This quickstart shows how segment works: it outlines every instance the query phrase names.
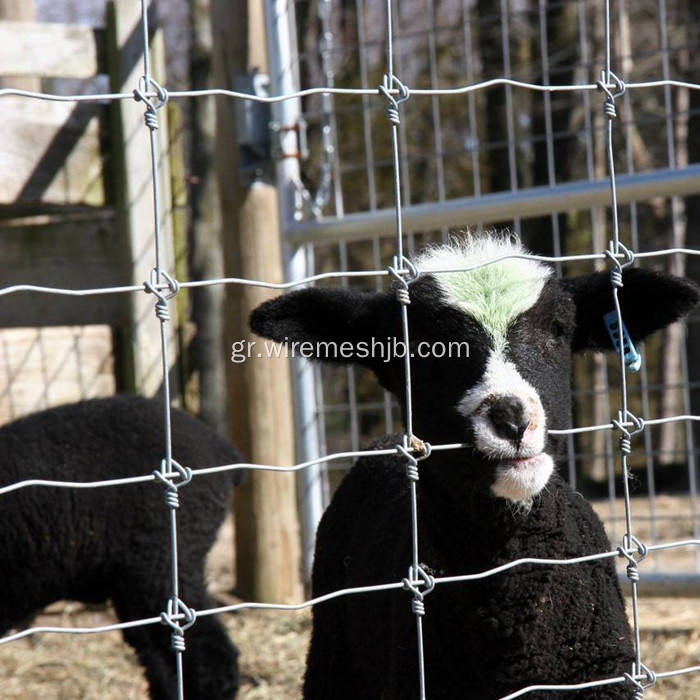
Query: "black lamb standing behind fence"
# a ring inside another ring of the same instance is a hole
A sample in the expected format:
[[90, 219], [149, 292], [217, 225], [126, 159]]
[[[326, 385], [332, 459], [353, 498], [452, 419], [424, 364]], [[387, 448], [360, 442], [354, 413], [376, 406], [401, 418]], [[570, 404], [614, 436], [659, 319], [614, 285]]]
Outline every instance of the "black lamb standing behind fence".
[[[0, 634], [5, 634], [45, 607], [61, 598], [95, 603], [111, 599], [120, 620], [126, 622], [160, 615], [172, 594], [170, 522], [164, 499], [166, 486], [157, 482], [85, 489], [30, 486], [0, 496], [0, 558], [4, 564], [0, 584]], [[160, 468], [165, 449], [163, 402], [132, 396], [117, 397], [92, 400], [50, 409], [16, 421], [0, 429], [0, 486], [33, 478], [69, 481], [92, 481], [147, 475]], [[212, 475], [196, 476], [179, 490], [178, 528], [180, 600], [195, 610], [211, 606], [204, 575], [205, 560], [228, 510], [236, 476], [230, 471]], [[212, 616], [198, 617], [185, 634], [184, 685], [185, 698], [234, 698], [238, 687], [237, 652], [222, 624]], [[211, 429], [180, 410], [172, 409], [172, 456], [182, 467], [203, 468], [240, 462], [236, 449]], [[167, 700], [176, 697], [176, 675], [170, 627], [157, 624], [123, 630], [124, 638], [135, 649], [145, 670], [152, 698]]]
[[[478, 264], [505, 255], [523, 255], [519, 242], [508, 238], [475, 236], [456, 244], [428, 249], [416, 260], [421, 275], [410, 283], [409, 317], [414, 435], [433, 444], [468, 443], [467, 449], [434, 452], [418, 464], [418, 543], [421, 568], [430, 576], [441, 577], [479, 573], [524, 557], [565, 559], [611, 551], [602, 525], [589, 504], [557, 475], [553, 461], [563, 452], [564, 438], [548, 431], [571, 427], [571, 353], [612, 348], [602, 316], [614, 308], [609, 273], [599, 272], [569, 279], [556, 279], [550, 268], [531, 260], [513, 258], [471, 271], [437, 274], [439, 270]], [[632, 671], [634, 647], [612, 558], [573, 565], [522, 565], [480, 580], [437, 584], [425, 597], [423, 623], [427, 698], [496, 698], [533, 684], [570, 684], [617, 677]], [[307, 699], [382, 698], [418, 698], [418, 666], [416, 624], [408, 593], [395, 590], [344, 596], [316, 605], [304, 692]], [[314, 597], [346, 588], [402, 581], [412, 561], [410, 492], [404, 456], [361, 458], [339, 487], [319, 526], [313, 575]], [[369, 366], [406, 409], [404, 358], [372, 357], [372, 343], [402, 338], [396, 294], [310, 288], [270, 300], [253, 312], [250, 325], [258, 334], [280, 341], [310, 342], [314, 359]], [[620, 296], [623, 316], [632, 338], [639, 340], [689, 312], [699, 300], [698, 286], [686, 280], [648, 270], [625, 268]], [[630, 698], [634, 689], [626, 682], [573, 693], [589, 698]], [[432, 343], [461, 343], [462, 352], [441, 358], [430, 354]], [[386, 436], [378, 447], [401, 445], [401, 436]], [[343, 342], [352, 344], [355, 354], [337, 352]]]

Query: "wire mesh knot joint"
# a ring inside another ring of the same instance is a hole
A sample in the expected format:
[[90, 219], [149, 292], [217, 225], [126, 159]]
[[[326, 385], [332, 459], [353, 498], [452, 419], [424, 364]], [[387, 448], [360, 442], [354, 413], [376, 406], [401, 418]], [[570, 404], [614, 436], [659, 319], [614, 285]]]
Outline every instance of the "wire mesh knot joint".
[[[170, 321], [170, 316], [168, 308], [168, 303], [172, 298], [176, 296], [180, 289], [180, 283], [165, 271], [158, 272], [155, 267], [151, 272], [150, 280], [145, 281], [143, 285], [146, 292], [153, 294], [157, 297], [157, 301], [155, 305], [155, 312], [158, 319], [164, 323]], [[159, 285], [158, 279], [160, 275], [165, 281], [170, 292], [167, 295], [158, 289]]]
[[[409, 99], [410, 93], [409, 88], [400, 81], [395, 75], [385, 74], [382, 83], [377, 89], [390, 103], [387, 109], [387, 114], [389, 121], [394, 127], [400, 125], [399, 105]], [[394, 87], [398, 92], [398, 96], [395, 98], [391, 91]]]
[[[622, 539], [622, 545], [617, 548], [619, 556], [627, 559], [628, 563], [626, 570], [627, 575], [630, 580], [636, 583], [640, 580], [638, 565], [648, 555], [648, 549], [646, 545], [638, 540], [634, 535], [629, 535], [627, 532]], [[631, 552], [634, 548], [639, 556], [636, 558]]]
[[[617, 115], [615, 103], [615, 99], [623, 95], [626, 90], [626, 86], [624, 82], [611, 71], [602, 71], [601, 77], [596, 83], [597, 91], [602, 91], [606, 96], [603, 109], [605, 115], [610, 119], [614, 119]], [[613, 93], [608, 85], [611, 80], [616, 92]]]
[[653, 671], [643, 664], [640, 664], [641, 671], [645, 674], [647, 682], [644, 684], [632, 675], [627, 673], [623, 674], [625, 678], [630, 684], [634, 686], [634, 693], [632, 697], [636, 700], [643, 700], [645, 693], [645, 691], [656, 683], [657, 678], [655, 672]]
[[[161, 623], [167, 625], [173, 630], [171, 636], [171, 642], [173, 649], [177, 654], [185, 651], [185, 641], [184, 632], [196, 622], [196, 611], [184, 604], [184, 602], [177, 597], [173, 597], [168, 600], [167, 610], [160, 614]], [[183, 615], [184, 619], [182, 624], [174, 618], [178, 613]]]
[[[152, 131], [158, 130], [159, 126], [157, 111], [163, 107], [168, 101], [168, 93], [166, 89], [161, 86], [152, 78], [147, 78], [143, 75], [139, 80], [138, 87], [133, 90], [133, 96], [135, 101], [142, 102], [146, 105], [146, 111], [144, 115], [144, 120], [147, 127]], [[148, 94], [149, 87], [155, 91], [156, 102]]]
[[[608, 248], [604, 252], [605, 258], [613, 263], [613, 267], [610, 272], [611, 282], [615, 288], [619, 288], [623, 287], [622, 272], [624, 268], [634, 263], [635, 258], [634, 253], [621, 243], [611, 241]], [[621, 262], [619, 259], [620, 255], [624, 258]]]
[[[619, 412], [618, 419], [612, 420], [612, 425], [619, 430], [622, 434], [619, 439], [619, 444], [620, 450], [624, 455], [628, 456], [632, 453], [631, 444], [631, 438], [644, 430], [645, 424], [643, 419], [636, 416], [628, 410], [624, 416], [622, 411]], [[631, 431], [627, 428], [627, 422], [631, 422], [635, 429]]]
[[[408, 577], [403, 579], [403, 588], [413, 594], [412, 609], [413, 613], [418, 616], [423, 616], [425, 613], [424, 598], [434, 589], [435, 583], [434, 578], [429, 574], [420, 566], [415, 567], [411, 566], [409, 569], [409, 573]], [[420, 585], [423, 587], [421, 591]]]
[[171, 476], [165, 476], [168, 472], [166, 460], [164, 459], [161, 464], [161, 470], [156, 470], [152, 473], [156, 480], [160, 482], [167, 487], [165, 498], [167, 506], [172, 510], [179, 508], [179, 499], [178, 490], [183, 486], [189, 483], [192, 478], [192, 470], [188, 467], [182, 467], [177, 461], [170, 459], [171, 472], [173, 470], [180, 476], [180, 480], [176, 483], [172, 480]]
[[406, 474], [409, 480], [416, 483], [419, 479], [418, 461], [414, 455], [407, 448], [402, 445], [397, 445], [397, 450], [404, 455], [407, 461], [406, 470]]
[[420, 273], [416, 267], [409, 259], [404, 256], [398, 257], [394, 256], [392, 265], [387, 268], [388, 272], [393, 279], [393, 283], [399, 303], [405, 305], [410, 304], [409, 283], [414, 281], [418, 278]]

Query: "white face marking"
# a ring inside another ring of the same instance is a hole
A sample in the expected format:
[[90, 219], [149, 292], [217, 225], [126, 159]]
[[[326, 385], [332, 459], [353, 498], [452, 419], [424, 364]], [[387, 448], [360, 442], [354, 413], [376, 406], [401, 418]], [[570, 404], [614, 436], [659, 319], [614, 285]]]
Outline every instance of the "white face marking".
[[[543, 453], [546, 440], [546, 417], [537, 391], [522, 377], [513, 363], [505, 359], [499, 351], [493, 351], [489, 357], [482, 381], [465, 392], [457, 406], [457, 410], [469, 420], [473, 428], [475, 448], [483, 455], [502, 462], [496, 469], [496, 479], [491, 489], [495, 495], [515, 501], [527, 501], [539, 492], [546, 484], [553, 470], [553, 462], [550, 456]], [[519, 400], [523, 407], [523, 422], [528, 424], [519, 447], [509, 440], [499, 435], [489, 415], [489, 408], [501, 397], [513, 397]]]
[[496, 480], [491, 486], [491, 492], [497, 496], [512, 501], [524, 504], [529, 503], [546, 485], [554, 469], [553, 459], [547, 454], [543, 453], [537, 456], [524, 460], [515, 465], [507, 463], [496, 468]]
[[[492, 338], [496, 349], [501, 352], [505, 351], [507, 330], [512, 321], [536, 303], [546, 282], [551, 275], [551, 269], [535, 261], [511, 258], [472, 270], [438, 274], [434, 275], [448, 302], [466, 312], [469, 316], [482, 325]], [[419, 256], [416, 262], [421, 272], [475, 265], [507, 255], [522, 255], [527, 253], [517, 240], [499, 237], [472, 236], [454, 245], [429, 248]]]

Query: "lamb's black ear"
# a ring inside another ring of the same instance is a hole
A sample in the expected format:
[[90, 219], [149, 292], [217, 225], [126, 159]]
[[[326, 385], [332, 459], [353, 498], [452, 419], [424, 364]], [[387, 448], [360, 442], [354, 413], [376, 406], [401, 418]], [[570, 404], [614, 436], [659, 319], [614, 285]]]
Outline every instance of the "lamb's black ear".
[[[343, 289], [314, 287], [292, 292], [265, 302], [255, 309], [250, 316], [250, 327], [256, 334], [283, 343], [296, 343], [300, 353], [308, 358], [343, 363], [358, 362], [371, 365], [369, 353], [363, 350], [363, 343], [371, 346], [373, 338], [382, 343], [397, 332], [398, 315], [395, 295], [388, 293], [363, 293]], [[343, 343], [348, 344], [341, 353], [341, 347]]]
[[[634, 341], [640, 341], [655, 331], [689, 314], [700, 300], [700, 288], [690, 280], [665, 273], [639, 268], [624, 268], [623, 273], [623, 287], [618, 291], [623, 320]], [[576, 329], [572, 346], [574, 351], [588, 350], [608, 350], [613, 347], [602, 315], [615, 309], [609, 272], [597, 272], [586, 275], [561, 281], [572, 295], [576, 305]]]

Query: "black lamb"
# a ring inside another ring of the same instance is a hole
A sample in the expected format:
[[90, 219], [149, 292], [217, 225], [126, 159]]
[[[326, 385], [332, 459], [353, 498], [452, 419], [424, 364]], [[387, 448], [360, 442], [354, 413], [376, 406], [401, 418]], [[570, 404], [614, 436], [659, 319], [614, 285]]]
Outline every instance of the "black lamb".
[[[562, 280], [537, 261], [512, 258], [467, 272], [439, 272], [525, 252], [516, 240], [478, 235], [454, 245], [430, 248], [416, 260], [421, 275], [410, 284], [409, 316], [414, 435], [433, 444], [467, 443], [468, 449], [435, 451], [418, 465], [418, 522], [420, 567], [431, 577], [476, 574], [524, 557], [567, 559], [612, 550], [602, 525], [588, 503], [557, 476], [553, 460], [562, 452], [563, 438], [548, 431], [571, 427], [571, 353], [612, 348], [603, 316], [614, 308], [610, 275], [604, 271]], [[521, 565], [477, 581], [440, 583], [424, 597], [423, 634], [427, 698], [497, 698], [534, 684], [571, 684], [620, 677], [632, 671], [633, 644], [612, 558], [574, 565]], [[416, 622], [408, 593], [399, 589], [342, 596], [316, 605], [303, 696], [311, 700], [419, 698]], [[410, 493], [405, 456], [360, 458], [338, 489], [319, 526], [313, 575], [313, 597], [352, 587], [399, 582], [407, 576], [412, 560]], [[396, 295], [311, 287], [269, 301], [254, 310], [250, 326], [261, 336], [297, 344], [295, 350], [315, 359], [369, 366], [406, 409], [402, 333]], [[624, 321], [636, 341], [688, 313], [699, 300], [698, 286], [686, 280], [646, 269], [626, 268], [619, 293]], [[565, 695], [592, 698], [630, 698], [634, 689], [629, 681]], [[401, 436], [386, 436], [378, 447], [395, 447]]]
[[[111, 600], [121, 622], [157, 616], [164, 611], [172, 592], [169, 518], [164, 499], [165, 487], [160, 481], [82, 490], [33, 485], [0, 495], [0, 557], [4, 565], [0, 583], [0, 634], [5, 634], [54, 601], [68, 599], [94, 603]], [[119, 396], [62, 406], [28, 416], [0, 428], [0, 487], [28, 479], [91, 481], [146, 475], [159, 468], [165, 451], [163, 402], [132, 396]], [[178, 527], [180, 600], [195, 610], [211, 606], [204, 577], [205, 559], [230, 505], [235, 476], [232, 471], [195, 477], [179, 491]], [[198, 617], [185, 634], [186, 650], [183, 657], [185, 698], [234, 698], [238, 687], [237, 652], [221, 623], [212, 616]], [[180, 410], [172, 409], [172, 456], [182, 467], [203, 468], [240, 462], [236, 449], [208, 427]], [[152, 698], [167, 700], [176, 697], [175, 665], [169, 626], [157, 624], [123, 630], [124, 638], [135, 649], [146, 674]]]

